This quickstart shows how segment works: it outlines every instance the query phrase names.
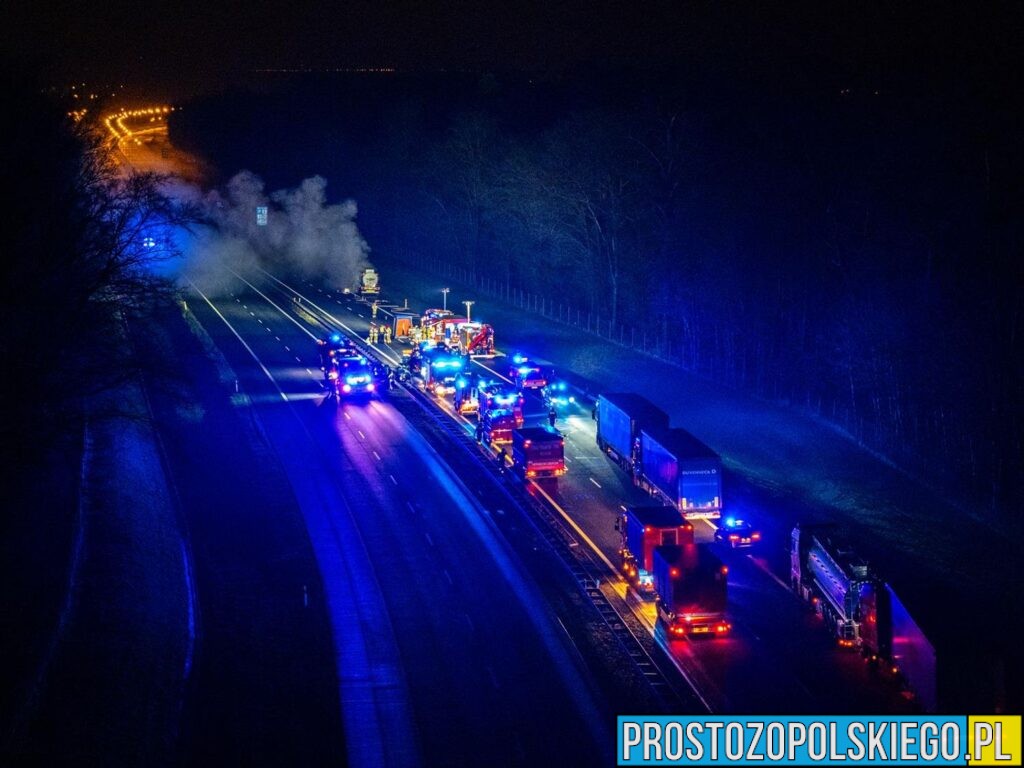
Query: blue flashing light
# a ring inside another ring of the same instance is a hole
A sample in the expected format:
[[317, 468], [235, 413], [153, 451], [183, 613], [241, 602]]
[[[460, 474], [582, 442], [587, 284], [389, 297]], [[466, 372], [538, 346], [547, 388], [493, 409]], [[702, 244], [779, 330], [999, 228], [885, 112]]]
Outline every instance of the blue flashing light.
[[519, 353], [514, 354], [512, 359], [513, 363], [518, 365], [528, 360], [528, 358], [523, 355]]
[[467, 383], [466, 379], [460, 378], [456, 380], [456, 386], [461, 389], [466, 387]]
[[568, 399], [569, 403], [575, 403], [575, 397], [573, 396], [569, 396]]
[[341, 338], [340, 334], [335, 333], [337, 334], [334, 334], [330, 337], [332, 342], [337, 343], [341, 342]]
[[532, 370], [534, 370], [528, 366], [521, 366], [521, 367], [517, 369], [519, 374], [521, 375], [525, 375], [531, 371]]

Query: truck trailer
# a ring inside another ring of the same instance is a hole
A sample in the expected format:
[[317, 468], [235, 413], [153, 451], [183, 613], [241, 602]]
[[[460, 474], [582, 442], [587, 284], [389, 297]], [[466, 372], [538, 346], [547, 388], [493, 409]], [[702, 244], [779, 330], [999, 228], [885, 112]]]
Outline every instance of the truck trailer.
[[798, 596], [811, 605], [837, 639], [840, 646], [858, 650], [883, 671], [898, 678], [916, 697], [924, 710], [934, 711], [938, 705], [936, 688], [937, 670], [934, 648], [894, 592], [852, 548], [833, 526], [799, 524], [793, 529], [791, 537], [791, 586]]
[[379, 276], [375, 269], [371, 268], [365, 268], [361, 274], [359, 288], [360, 295], [374, 295], [380, 293]]
[[612, 458], [625, 470], [632, 473], [639, 468], [640, 436], [642, 429], [669, 429], [669, 417], [660, 409], [642, 396], [631, 393], [600, 394], [596, 406], [598, 447]]
[[638, 483], [641, 487], [679, 509], [687, 519], [698, 518], [719, 518], [722, 510], [722, 463], [719, 455], [683, 429], [663, 429], [643, 427], [640, 438], [640, 468]]
[[732, 628], [726, 617], [727, 591], [727, 569], [707, 545], [686, 544], [682, 546], [658, 546], [653, 551], [653, 572], [658, 618], [670, 639], [693, 634], [720, 636], [727, 634]]
[[622, 568], [628, 580], [641, 595], [653, 594], [653, 554], [656, 547], [667, 545], [688, 546], [694, 543], [693, 525], [684, 520], [676, 507], [663, 506], [659, 507], [629, 507], [617, 520], [616, 527], [621, 536], [620, 554], [622, 558]]
[[512, 434], [512, 454], [513, 472], [522, 479], [533, 479], [557, 477], [566, 473], [564, 454], [564, 437], [559, 433], [539, 427], [528, 427], [514, 430]]

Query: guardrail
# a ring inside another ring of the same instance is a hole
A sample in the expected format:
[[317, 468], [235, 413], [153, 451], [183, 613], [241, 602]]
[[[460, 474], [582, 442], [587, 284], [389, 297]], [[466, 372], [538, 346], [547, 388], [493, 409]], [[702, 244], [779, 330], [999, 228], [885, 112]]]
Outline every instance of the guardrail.
[[[711, 711], [710, 705], [674, 661], [666, 657], [664, 651], [622, 600], [622, 608], [617, 608], [600, 585], [619, 575], [610, 571], [587, 546], [582, 545], [576, 536], [551, 508], [527, 492], [524, 485], [511, 480], [509, 474], [500, 471], [495, 461], [439, 403], [410, 382], [397, 382], [418, 406], [423, 419], [411, 418], [415, 426], [439, 432], [448, 445], [471, 459], [507, 501], [520, 512], [571, 575], [581, 594], [594, 608], [604, 624], [666, 711]], [[271, 289], [291, 299], [298, 299], [303, 309], [300, 316], [330, 332], [343, 332], [368, 356], [392, 368], [396, 367], [396, 362], [302, 293], [267, 273], [280, 286]], [[449, 457], [441, 456], [450, 464]]]

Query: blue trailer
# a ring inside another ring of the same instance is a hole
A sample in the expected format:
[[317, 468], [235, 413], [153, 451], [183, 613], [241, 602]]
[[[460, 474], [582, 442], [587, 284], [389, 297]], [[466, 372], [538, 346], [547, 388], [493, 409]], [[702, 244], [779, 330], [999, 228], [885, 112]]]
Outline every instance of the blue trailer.
[[680, 429], [652, 429], [644, 427], [641, 431], [639, 484], [647, 491], [662, 498], [680, 510], [686, 518], [719, 518], [722, 510], [722, 461], [717, 454], [687, 431]]
[[657, 429], [667, 429], [669, 425], [669, 417], [660, 409], [642, 396], [631, 393], [616, 393], [614, 394], [603, 394], [598, 397], [596, 409], [597, 421], [597, 443], [600, 449], [609, 455], [622, 467], [628, 471], [633, 472], [634, 466], [639, 464], [638, 452], [640, 435], [642, 428]]

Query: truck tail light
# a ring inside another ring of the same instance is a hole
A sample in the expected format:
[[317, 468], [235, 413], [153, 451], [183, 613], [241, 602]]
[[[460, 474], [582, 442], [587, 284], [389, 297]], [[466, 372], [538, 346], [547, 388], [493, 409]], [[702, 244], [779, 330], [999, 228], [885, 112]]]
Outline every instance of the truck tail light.
[[754, 540], [760, 540], [761, 536], [761, 534], [756, 532], [752, 534], [751, 538]]
[[735, 534], [730, 534], [729, 537], [728, 537], [730, 541], [736, 541], [740, 539], [739, 535]]

